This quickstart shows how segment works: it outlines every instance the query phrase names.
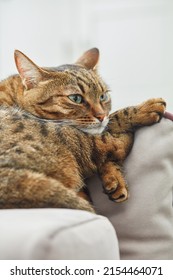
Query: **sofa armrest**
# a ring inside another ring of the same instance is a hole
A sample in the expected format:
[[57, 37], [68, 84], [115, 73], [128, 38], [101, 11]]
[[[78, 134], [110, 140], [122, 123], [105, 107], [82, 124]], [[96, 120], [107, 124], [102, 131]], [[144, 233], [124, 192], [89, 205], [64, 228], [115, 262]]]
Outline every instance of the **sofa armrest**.
[[72, 259], [76, 260], [91, 259], [119, 259], [119, 248], [116, 234], [113, 227], [107, 218], [81, 210], [59, 209], [13, 209], [11, 210], [0, 210], [0, 219], [1, 223], [0, 238], [0, 259], [3, 260], [8, 259], [13, 260], [34, 259], [44, 259], [48, 260], [53, 259]]

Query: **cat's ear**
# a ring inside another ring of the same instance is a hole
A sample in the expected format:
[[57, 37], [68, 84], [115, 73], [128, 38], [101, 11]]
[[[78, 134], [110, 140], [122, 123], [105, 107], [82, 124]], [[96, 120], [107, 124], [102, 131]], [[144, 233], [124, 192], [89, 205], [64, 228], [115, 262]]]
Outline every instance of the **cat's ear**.
[[25, 55], [21, 52], [19, 50], [15, 50], [14, 55], [16, 66], [18, 70], [20, 76], [22, 80], [23, 84], [26, 88], [27, 89], [31, 89], [35, 87], [41, 81], [43, 76], [42, 73], [42, 69], [40, 68]]
[[88, 70], [91, 69], [93, 70], [96, 69], [97, 64], [99, 59], [99, 50], [97, 48], [93, 48], [87, 51], [77, 60], [75, 64], [80, 65], [88, 69]]

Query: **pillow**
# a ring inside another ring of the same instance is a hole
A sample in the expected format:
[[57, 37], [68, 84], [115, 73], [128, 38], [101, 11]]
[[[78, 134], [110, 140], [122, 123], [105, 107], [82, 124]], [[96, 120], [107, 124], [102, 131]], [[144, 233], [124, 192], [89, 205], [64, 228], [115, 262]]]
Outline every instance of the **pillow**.
[[120, 258], [129, 260], [134, 259], [139, 260], [146, 259], [168, 259], [173, 260], [173, 209], [172, 205], [173, 193], [172, 195], [173, 187], [173, 122], [164, 118], [160, 123], [147, 127], [140, 128], [135, 135], [134, 145], [130, 154], [124, 164], [125, 175], [129, 186], [130, 197], [127, 202], [117, 204], [109, 200], [107, 196], [103, 193], [101, 183], [97, 176], [89, 180], [89, 188], [93, 202], [99, 214], [104, 215], [110, 219], [117, 233], [120, 247]]

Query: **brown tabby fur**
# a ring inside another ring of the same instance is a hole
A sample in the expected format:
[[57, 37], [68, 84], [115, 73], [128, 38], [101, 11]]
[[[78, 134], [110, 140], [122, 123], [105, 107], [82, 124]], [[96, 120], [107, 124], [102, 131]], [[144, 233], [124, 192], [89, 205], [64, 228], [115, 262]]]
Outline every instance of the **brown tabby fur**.
[[[84, 179], [97, 172], [101, 177], [105, 191], [111, 200], [119, 202], [126, 200], [128, 196], [127, 186], [123, 174], [121, 165], [131, 149], [135, 130], [140, 126], [149, 125], [159, 122], [165, 110], [165, 102], [160, 98], [147, 101], [138, 106], [125, 108], [110, 115], [108, 126], [107, 121], [110, 109], [110, 100], [108, 95], [102, 103], [99, 99], [109, 90], [100, 78], [94, 68], [98, 60], [98, 49], [93, 49], [86, 52], [74, 65], [66, 65], [55, 68], [40, 68], [18, 50], [15, 54], [16, 64], [20, 75], [12, 76], [0, 83], [0, 104], [4, 106], [0, 110], [0, 127], [1, 131], [0, 138], [0, 208], [60, 207], [81, 209], [93, 212], [93, 208], [90, 203], [78, 195], [84, 184]], [[78, 104], [67, 98], [74, 93], [83, 97], [84, 102]], [[107, 130], [103, 129], [107, 124]]]

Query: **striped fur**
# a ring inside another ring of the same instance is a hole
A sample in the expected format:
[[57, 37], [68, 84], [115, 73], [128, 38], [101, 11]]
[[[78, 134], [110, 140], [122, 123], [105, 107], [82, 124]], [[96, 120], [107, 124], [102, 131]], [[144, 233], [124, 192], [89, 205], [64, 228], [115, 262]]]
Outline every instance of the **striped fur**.
[[[107, 131], [100, 135], [93, 135], [87, 134], [73, 127], [51, 121], [46, 121], [35, 117], [23, 111], [12, 108], [0, 108], [0, 148], [1, 152], [0, 159], [0, 208], [19, 208], [42, 207], [58, 207], [75, 208], [90, 211], [94, 211], [90, 203], [78, 195], [79, 191], [83, 188], [85, 179], [98, 172], [102, 180], [105, 192], [111, 200], [119, 202], [126, 200], [128, 196], [127, 188], [121, 167], [121, 164], [128, 154], [132, 145], [135, 127], [139, 125], [140, 118], [148, 115], [146, 122], [142, 125], [149, 125], [160, 120], [160, 116], [164, 113], [164, 102], [160, 99], [155, 100], [151, 100], [142, 105], [136, 107], [138, 114], [133, 115], [135, 126], [132, 131], [132, 123], [127, 124], [126, 119], [124, 119], [125, 129], [122, 129], [113, 114], [111, 118], [110, 126]], [[135, 108], [128, 108], [129, 113]], [[144, 111], [140, 113], [141, 106]]]
[[[109, 121], [104, 119], [109, 115], [110, 107], [109, 95], [105, 102], [100, 102], [100, 97], [109, 90], [99, 77], [94, 68], [98, 60], [98, 52], [94, 49], [86, 53], [73, 65], [66, 65], [55, 68], [40, 68], [22, 54], [17, 52], [17, 65], [20, 75], [13, 76], [0, 83], [0, 100], [1, 104], [0, 113], [0, 151], [0, 208], [60, 207], [81, 209], [93, 212], [94, 210], [90, 203], [80, 196], [80, 192], [84, 185], [84, 180], [97, 172], [103, 183], [104, 190], [110, 199], [117, 202], [125, 201], [128, 197], [128, 192], [122, 169], [122, 163], [127, 156], [132, 146], [135, 132], [138, 127], [159, 122], [164, 112], [165, 102], [161, 99], [152, 99], [137, 106], [123, 109], [114, 113], [109, 116]], [[76, 104], [70, 100], [68, 96], [76, 91], [84, 98], [85, 102], [81, 104]], [[25, 69], [30, 69], [29, 74]]]

